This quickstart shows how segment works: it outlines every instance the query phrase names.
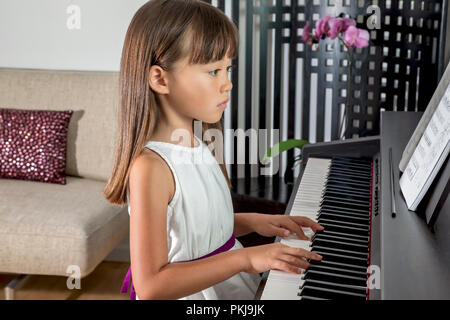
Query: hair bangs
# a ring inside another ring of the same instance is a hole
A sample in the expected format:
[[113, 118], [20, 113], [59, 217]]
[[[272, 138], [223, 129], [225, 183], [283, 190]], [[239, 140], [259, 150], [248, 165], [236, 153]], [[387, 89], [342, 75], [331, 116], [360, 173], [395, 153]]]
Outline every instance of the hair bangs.
[[189, 44], [190, 58], [189, 60], [191, 64], [207, 64], [222, 60], [226, 57], [233, 59], [238, 56], [239, 44], [239, 33], [233, 22], [218, 9], [211, 5], [201, 3], [195, 13], [190, 26], [188, 34], [190, 35]]

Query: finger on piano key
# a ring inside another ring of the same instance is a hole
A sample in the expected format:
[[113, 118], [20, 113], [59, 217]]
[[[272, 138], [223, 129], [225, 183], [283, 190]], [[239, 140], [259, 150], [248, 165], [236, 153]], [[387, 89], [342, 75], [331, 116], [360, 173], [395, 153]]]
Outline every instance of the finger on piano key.
[[[297, 234], [291, 232], [289, 236], [287, 237], [282, 238], [281, 243], [285, 244], [282, 242], [284, 241], [289, 241], [293, 240], [298, 241], [303, 241], [307, 243], [311, 243], [310, 242], [309, 240], [300, 240]], [[305, 235], [306, 236], [310, 239], [316, 234], [310, 228], [306, 227], [301, 227], [302, 230]]]
[[267, 279], [266, 285], [260, 300], [299, 300], [302, 298], [298, 296], [300, 289], [304, 282], [300, 274], [293, 274], [282, 271], [276, 270], [271, 270]]
[[300, 240], [295, 234], [291, 234], [291, 235], [285, 238], [284, 238], [280, 241], [281, 243], [290, 247], [299, 248], [301, 248], [305, 250], [311, 251], [311, 241], [305, 240]]
[[[300, 274], [294, 274], [278, 270], [271, 270], [267, 279], [266, 285], [260, 300], [300, 300], [301, 296], [298, 296], [300, 289], [304, 282]], [[299, 248], [309, 251], [311, 251], [311, 241], [299, 240], [297, 236], [291, 233], [291, 235], [281, 240], [280, 242], [285, 245], [290, 247]]]

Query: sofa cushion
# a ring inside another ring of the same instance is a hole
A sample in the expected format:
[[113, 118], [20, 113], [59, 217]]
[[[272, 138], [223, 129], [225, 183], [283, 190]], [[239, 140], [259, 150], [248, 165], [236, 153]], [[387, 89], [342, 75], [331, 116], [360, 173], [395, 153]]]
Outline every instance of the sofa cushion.
[[67, 185], [62, 185], [7, 179], [0, 180], [0, 258], [0, 271], [7, 273], [16, 273], [69, 276], [66, 272], [69, 265], [79, 265], [82, 278], [92, 272], [95, 268], [128, 233], [129, 223], [127, 208], [109, 204], [102, 194], [106, 182], [67, 176]]
[[37, 110], [21, 110], [0, 108], [0, 178], [16, 179], [61, 184], [66, 184], [65, 172], [66, 164], [67, 137], [70, 120], [73, 110], [61, 111]]
[[69, 109], [74, 111], [69, 125], [67, 152], [66, 175], [108, 181], [113, 166], [116, 141], [118, 134], [119, 88], [119, 72], [75, 71], [24, 69], [16, 69], [0, 68], [0, 107], [7, 108], [43, 110], [65, 110]]

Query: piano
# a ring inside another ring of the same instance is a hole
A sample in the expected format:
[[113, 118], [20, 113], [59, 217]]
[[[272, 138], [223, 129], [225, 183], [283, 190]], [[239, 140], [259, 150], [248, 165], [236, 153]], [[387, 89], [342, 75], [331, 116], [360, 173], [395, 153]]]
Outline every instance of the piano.
[[[415, 212], [409, 211], [401, 194], [399, 184], [400, 173], [398, 167], [403, 151], [420, 119], [422, 113], [395, 112], [382, 112], [380, 136], [311, 145], [304, 148], [302, 166], [284, 214], [295, 216], [306, 216], [320, 223], [326, 229], [315, 234], [308, 229], [304, 229], [306, 235], [310, 237], [312, 241], [301, 241], [294, 234], [286, 238], [275, 238], [281, 243], [315, 252], [323, 256], [322, 262], [309, 261], [310, 266], [302, 275], [273, 270], [264, 273], [255, 299], [268, 300], [297, 300], [350, 299], [370, 300], [387, 299], [450, 299], [450, 199], [445, 201], [433, 226], [428, 225], [423, 206]], [[393, 215], [393, 204], [396, 210]]]

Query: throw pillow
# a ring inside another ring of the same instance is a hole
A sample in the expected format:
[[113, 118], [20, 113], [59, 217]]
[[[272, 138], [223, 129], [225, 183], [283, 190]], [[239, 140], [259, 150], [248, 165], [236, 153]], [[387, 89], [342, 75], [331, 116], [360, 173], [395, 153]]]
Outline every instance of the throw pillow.
[[70, 119], [73, 111], [28, 110], [10, 109], [0, 108], [0, 178], [16, 179], [59, 184], [66, 184], [65, 169], [66, 163], [67, 137]]

